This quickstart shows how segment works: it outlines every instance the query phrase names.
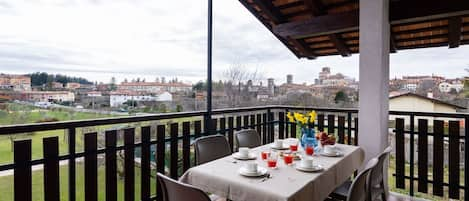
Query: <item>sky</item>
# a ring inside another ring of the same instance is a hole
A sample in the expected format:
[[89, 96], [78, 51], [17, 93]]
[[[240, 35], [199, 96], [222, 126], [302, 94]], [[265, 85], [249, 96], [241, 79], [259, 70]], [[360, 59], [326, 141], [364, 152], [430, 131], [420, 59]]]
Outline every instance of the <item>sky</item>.
[[[87, 78], [92, 81], [109, 82], [112, 76], [119, 80], [139, 78], [152, 82], [158, 77], [174, 78], [191, 83], [206, 79], [207, 4], [204, 0], [157, 1], [153, 0], [0, 0], [0, 72], [19, 74], [38, 72], [58, 73]], [[214, 5], [213, 80], [224, 79], [223, 73], [232, 66], [242, 67], [250, 71], [256, 70], [265, 79], [272, 77], [279, 83], [285, 82], [286, 74], [292, 74], [296, 83], [312, 83], [323, 66], [330, 66], [333, 73], [340, 72], [348, 76], [358, 79], [358, 55], [347, 57], [336, 56], [322, 57], [314, 60], [298, 59], [280, 42], [250, 13], [236, 0], [215, 0]], [[446, 47], [399, 51], [391, 55], [390, 78], [408, 75], [436, 74], [452, 78], [469, 75], [464, 69], [469, 67], [469, 45], [451, 49]]]

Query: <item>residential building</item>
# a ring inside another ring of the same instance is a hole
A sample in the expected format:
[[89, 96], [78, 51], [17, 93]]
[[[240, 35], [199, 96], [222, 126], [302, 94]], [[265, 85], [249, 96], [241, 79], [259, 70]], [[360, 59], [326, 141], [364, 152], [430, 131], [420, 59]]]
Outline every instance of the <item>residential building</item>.
[[118, 86], [118, 90], [128, 91], [145, 92], [153, 93], [157, 93], [161, 91], [166, 91], [172, 93], [182, 92], [186, 93], [192, 91], [192, 86], [188, 84], [180, 83], [182, 82], [173, 83], [151, 82], [123, 82], [119, 85]]
[[54, 89], [63, 89], [64, 87], [63, 83], [57, 82], [51, 82], [51, 88]]
[[456, 93], [458, 93], [463, 90], [464, 86], [465, 85], [461, 82], [452, 82], [454, 83], [447, 82], [443, 82], [438, 85], [438, 87], [439, 91], [443, 93], [447, 93], [452, 92], [450, 91], [454, 89]]
[[128, 101], [135, 101], [139, 102], [144, 101], [144, 102], [155, 101], [172, 101], [172, 97], [173, 98], [171, 93], [165, 91], [152, 94], [144, 93], [142, 92], [118, 90], [119, 91], [114, 91], [110, 93], [110, 106], [113, 107], [118, 107], [122, 105]]
[[11, 99], [16, 100], [24, 101], [39, 102], [74, 102], [75, 100], [75, 94], [71, 92], [67, 91], [13, 91], [7, 92], [9, 91], [5, 91], [0, 94], [1, 95], [3, 95], [11, 97]]
[[347, 77], [340, 73], [335, 74], [331, 74], [330, 67], [324, 67], [320, 73], [319, 74], [318, 84], [328, 86], [341, 86], [343, 87], [355, 82], [355, 80], [351, 78]]
[[403, 89], [414, 92], [417, 90], [417, 86], [419, 86], [415, 83], [405, 83], [407, 84], [403, 84]]
[[[431, 92], [428, 96], [424, 96], [409, 92], [408, 92], [398, 94], [394, 93], [390, 93], [389, 106], [389, 110], [394, 111], [405, 111], [418, 112], [441, 113], [455, 113], [466, 108], [461, 106], [443, 101], [437, 99], [432, 97]], [[432, 120], [435, 118], [426, 118], [431, 126], [433, 124]], [[409, 117], [405, 117], [405, 122], [408, 124], [410, 121]], [[390, 115], [389, 119], [394, 120], [396, 116]], [[443, 118], [437, 118], [440, 120], [447, 120], [449, 119]], [[421, 117], [418, 118], [422, 119]]]
[[22, 75], [1, 74], [0, 75], [0, 89], [10, 90], [17, 91], [30, 91], [31, 89], [31, 80], [30, 76]]
[[91, 92], [87, 92], [87, 96], [92, 97], [101, 97], [102, 95], [103, 94], [99, 91], [89, 91]]
[[81, 84], [79, 83], [74, 82], [70, 82], [66, 84], [66, 88], [72, 90], [73, 90], [77, 89], [81, 87]]

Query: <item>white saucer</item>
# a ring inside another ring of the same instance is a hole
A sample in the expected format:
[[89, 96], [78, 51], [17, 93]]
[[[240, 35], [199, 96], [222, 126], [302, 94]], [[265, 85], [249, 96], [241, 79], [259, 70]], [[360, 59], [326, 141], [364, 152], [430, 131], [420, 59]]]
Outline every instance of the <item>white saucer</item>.
[[253, 172], [247, 171], [247, 170], [245, 167], [241, 167], [238, 172], [239, 172], [239, 174], [244, 176], [251, 177], [257, 177], [262, 176], [266, 174], [267, 174], [268, 170], [266, 168], [262, 167], [260, 167], [258, 166], [257, 172]]
[[271, 143], [270, 148], [278, 150], [284, 150], [289, 149], [289, 147], [284, 145], [281, 147], [277, 147], [273, 145], [275, 144], [272, 144]]
[[306, 172], [315, 172], [322, 171], [324, 168], [320, 165], [313, 165], [313, 167], [302, 167], [302, 166], [298, 164], [294, 167], [298, 170]]
[[241, 156], [239, 152], [235, 152], [237, 153], [233, 153], [232, 155], [235, 159], [242, 160], [251, 160], [256, 159], [256, 155], [253, 153], [249, 153], [248, 156]]
[[330, 152], [326, 152], [322, 151], [320, 154], [324, 156], [331, 157], [339, 157], [343, 155], [343, 153], [339, 151]]

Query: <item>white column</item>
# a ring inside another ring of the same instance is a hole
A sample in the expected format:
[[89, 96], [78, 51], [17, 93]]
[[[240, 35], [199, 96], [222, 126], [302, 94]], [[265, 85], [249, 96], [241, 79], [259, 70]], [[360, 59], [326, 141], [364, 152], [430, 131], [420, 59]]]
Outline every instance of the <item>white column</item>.
[[360, 32], [359, 36], [360, 42], [359, 47], [360, 51], [359, 60], [359, 122], [358, 128], [359, 144], [365, 151], [365, 162], [381, 153], [388, 144], [387, 138], [388, 134], [389, 82], [389, 54], [390, 38], [389, 9], [389, 0], [360, 0], [360, 19], [359, 28]]

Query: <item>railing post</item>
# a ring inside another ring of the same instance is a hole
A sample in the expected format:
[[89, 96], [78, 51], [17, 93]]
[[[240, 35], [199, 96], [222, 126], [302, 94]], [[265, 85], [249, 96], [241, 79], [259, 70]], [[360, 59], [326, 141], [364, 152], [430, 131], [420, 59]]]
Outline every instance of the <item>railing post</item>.
[[347, 114], [347, 144], [351, 145], [352, 143], [351, 144], [352, 136], [352, 114], [353, 113], [349, 112]]
[[465, 135], [464, 138], [464, 198], [467, 199], [469, 198], [469, 173], [468, 175], [469, 167], [469, 143], [468, 145], [469, 139], [469, 116], [466, 115], [464, 119], [465, 123], [464, 130]]
[[410, 174], [410, 186], [409, 184], [410, 190], [409, 189], [410, 196], [414, 196], [414, 119], [415, 117], [412, 113], [410, 116], [410, 170], [409, 168]]
[[269, 109], [267, 110], [268, 126], [269, 124], [268, 129], [268, 135], [269, 143], [274, 141], [274, 129], [273, 116], [273, 112], [272, 114], [271, 109]]
[[76, 199], [76, 165], [75, 161], [76, 155], [75, 156], [76, 136], [76, 131], [75, 127], [73, 127], [68, 129], [68, 147], [69, 156], [68, 165], [68, 173], [69, 181], [68, 183], [69, 201], [75, 201]]

